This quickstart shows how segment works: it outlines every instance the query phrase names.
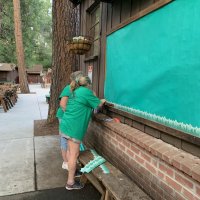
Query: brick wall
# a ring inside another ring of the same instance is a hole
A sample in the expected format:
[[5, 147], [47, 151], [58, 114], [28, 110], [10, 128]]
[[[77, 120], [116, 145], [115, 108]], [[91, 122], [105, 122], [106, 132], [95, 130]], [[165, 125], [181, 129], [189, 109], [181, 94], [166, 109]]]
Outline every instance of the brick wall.
[[154, 199], [175, 200], [173, 199], [181, 200], [185, 199], [194, 200], [200, 200], [200, 158], [185, 152], [175, 147], [132, 127], [128, 126], [129, 125], [113, 122], [106, 122], [99, 120], [103, 117], [104, 119], [106, 115], [99, 114], [90, 125], [84, 141], [89, 145], [95, 147], [96, 150], [114, 165], [127, 175], [149, 194]]

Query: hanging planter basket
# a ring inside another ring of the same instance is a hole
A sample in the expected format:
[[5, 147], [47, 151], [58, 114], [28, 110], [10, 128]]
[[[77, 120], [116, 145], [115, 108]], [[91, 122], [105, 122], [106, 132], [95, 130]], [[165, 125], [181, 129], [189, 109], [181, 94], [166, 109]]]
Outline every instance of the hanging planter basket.
[[80, 4], [81, 2], [81, 0], [68, 0], [71, 2], [76, 6]]
[[115, 0], [100, 0], [102, 2], [111, 3]]
[[69, 52], [73, 54], [83, 55], [87, 53], [90, 49], [92, 44], [92, 37], [88, 36], [76, 36], [78, 37], [74, 37], [71, 39], [67, 40], [67, 47]]

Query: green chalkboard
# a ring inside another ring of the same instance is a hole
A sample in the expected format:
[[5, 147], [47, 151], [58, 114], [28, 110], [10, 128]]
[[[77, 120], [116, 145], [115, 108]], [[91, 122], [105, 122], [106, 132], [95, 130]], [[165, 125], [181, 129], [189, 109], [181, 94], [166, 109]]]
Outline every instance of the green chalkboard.
[[194, 135], [200, 136], [200, 56], [200, 14], [199, 10], [200, 6], [200, 0], [176, 0], [171, 3], [159, 9], [113, 33], [107, 37], [106, 64], [105, 98], [109, 101], [114, 103], [121, 108], [137, 113], [142, 116], [183, 130]]

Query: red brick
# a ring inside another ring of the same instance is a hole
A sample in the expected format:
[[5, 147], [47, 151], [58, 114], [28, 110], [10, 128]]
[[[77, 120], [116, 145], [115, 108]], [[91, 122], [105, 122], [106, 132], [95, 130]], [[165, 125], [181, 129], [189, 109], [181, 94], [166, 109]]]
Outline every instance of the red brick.
[[184, 186], [190, 188], [188, 189], [193, 189], [194, 185], [193, 183], [184, 177], [176, 173], [175, 175], [175, 179]]
[[116, 140], [112, 138], [111, 140], [113, 144], [117, 146], [119, 142]]
[[137, 131], [137, 134], [134, 135], [134, 139], [138, 141], [142, 140], [146, 137], [151, 137], [146, 134], [140, 131]]
[[128, 134], [132, 134], [135, 130], [131, 127], [129, 125], [125, 125], [123, 131], [126, 135]]
[[186, 198], [190, 200], [194, 200], [195, 198], [195, 197], [192, 193], [185, 189], [183, 189], [183, 194]]
[[192, 178], [198, 181], [199, 183], [200, 181], [200, 165], [195, 166], [192, 170]]
[[134, 141], [134, 139], [133, 134], [127, 134], [126, 137], [126, 139], [132, 142]]
[[171, 187], [177, 191], [181, 192], [182, 186], [178, 183], [174, 181], [174, 180], [169, 177], [166, 176], [166, 181], [170, 187]]
[[159, 169], [163, 172], [172, 177], [173, 177], [174, 173], [173, 169], [172, 169], [168, 166], [161, 163], [159, 163]]
[[158, 154], [159, 149], [163, 147], [164, 143], [165, 142], [163, 142], [159, 140], [158, 139], [157, 143], [153, 144], [148, 148], [150, 148], [150, 152], [154, 155], [157, 156]]
[[197, 185], [196, 187], [196, 194], [200, 197], [200, 186], [198, 187]]
[[160, 184], [161, 188], [165, 191], [170, 194], [173, 194], [173, 190], [171, 186], [167, 185], [166, 183], [161, 181]]
[[[144, 147], [147, 142], [152, 141], [156, 141], [156, 138], [151, 137], [153, 136], [147, 135], [147, 137], [146, 137], [141, 141], [140, 146]], [[151, 144], [152, 143], [149, 143], [149, 147]]]
[[184, 159], [181, 163], [181, 170], [187, 174], [191, 176], [192, 174], [192, 168], [193, 168], [197, 165], [194, 160], [195, 159]]
[[125, 146], [119, 143], [120, 150], [125, 151]]
[[130, 148], [131, 144], [130, 142], [125, 139], [121, 142], [128, 148]]
[[126, 167], [129, 160], [129, 156], [125, 153], [123, 151], [123, 156], [125, 160], [126, 164], [125, 163]]
[[175, 192], [175, 199], [178, 200], [185, 200], [185, 196], [184, 198], [181, 194]]
[[171, 145], [167, 144], [166, 144], [158, 150], [157, 155], [158, 157], [162, 159], [163, 154], [167, 152], [171, 149]]
[[152, 159], [151, 163], [157, 168], [158, 168], [158, 163], [160, 162], [156, 159]]
[[145, 165], [149, 171], [150, 171], [154, 174], [156, 174], [157, 170], [151, 165], [147, 163], [145, 163]]
[[144, 133], [144, 135], [143, 136], [138, 138], [138, 140], [142, 142], [147, 140], [152, 139], [152, 136], [148, 136], [150, 135]]
[[128, 149], [126, 150], [128, 155], [132, 158], [134, 158], [134, 156], [135, 156], [133, 152]]
[[137, 163], [135, 159], [130, 159], [129, 162], [128, 166], [132, 169], [131, 170], [135, 172], [136, 173], [138, 172], [135, 170], [139, 170], [136, 168], [139, 168], [137, 167], [141, 165]]
[[158, 171], [158, 175], [160, 179], [164, 179], [165, 176], [162, 172]]
[[150, 171], [143, 167], [141, 167], [139, 168], [140, 172], [145, 176], [143, 177], [147, 177], [145, 179], [149, 178], [148, 179], [153, 175], [150, 173]]
[[141, 157], [145, 159], [146, 161], [151, 162], [151, 157], [146, 154], [142, 152], [141, 153]]
[[121, 124], [120, 124], [119, 125], [115, 131], [117, 133], [123, 137], [126, 137], [128, 131], [129, 134], [133, 132], [129, 130], [132, 128], [127, 125]]
[[109, 138], [109, 134], [105, 133], [107, 134], [104, 134], [104, 138], [108, 139]]
[[140, 152], [140, 150], [133, 145], [131, 145], [131, 149], [134, 153], [139, 154]]
[[167, 151], [169, 152], [164, 153], [162, 159], [163, 157], [163, 160], [170, 164], [172, 164], [172, 161], [174, 157], [181, 154], [181, 152], [177, 149], [173, 147], [172, 146], [171, 150]]
[[[164, 193], [163, 198], [159, 200], [164, 200], [162, 199], [167, 200], [175, 200], [175, 199], [172, 193]], [[177, 200], [177, 199], [176, 198], [176, 200]], [[184, 198], [184, 200], [185, 200], [185, 199]]]
[[132, 128], [134, 130], [132, 132], [127, 134], [126, 137], [128, 140], [134, 142], [135, 140], [135, 138], [137, 138], [139, 133], [140, 135], [142, 132], [136, 129]]
[[112, 138], [116, 138], [116, 134], [112, 131], [109, 132], [109, 137]]
[[140, 143], [140, 146], [144, 148], [148, 151], [150, 151], [150, 146], [154, 144], [156, 144], [157, 139], [156, 141], [156, 139], [152, 137], [151, 139], [143, 141]]
[[121, 136], [117, 135], [115, 136], [117, 141], [121, 143], [122, 143], [123, 139]]
[[111, 130], [115, 132], [121, 134], [119, 135], [124, 134], [123, 129], [124, 131], [124, 128], [122, 124], [121, 123], [117, 123], [113, 122], [111, 123], [109, 123], [108, 126]]
[[176, 156], [172, 159], [172, 165], [176, 167], [177, 169], [181, 170], [181, 165], [182, 167], [181, 162], [182, 164], [184, 160], [188, 159], [188, 154], [183, 152], [182, 153]]
[[138, 156], [136, 154], [135, 157], [136, 161], [140, 163], [140, 164], [144, 164], [144, 160]]
[[[158, 174], [151, 174], [151, 178], [150, 178], [152, 183], [155, 183], [153, 184], [158, 185], [159, 188], [160, 180], [157, 175]], [[158, 171], [157, 170], [157, 172], [158, 172]]]

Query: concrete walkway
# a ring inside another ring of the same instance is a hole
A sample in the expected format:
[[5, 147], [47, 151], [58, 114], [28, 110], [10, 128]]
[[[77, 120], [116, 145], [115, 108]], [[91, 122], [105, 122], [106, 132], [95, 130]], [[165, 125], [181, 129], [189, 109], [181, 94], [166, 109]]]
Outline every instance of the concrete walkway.
[[0, 108], [0, 196], [10, 195], [40, 190], [62, 187], [64, 187], [66, 179], [66, 171], [61, 169], [62, 160], [61, 158], [59, 146], [59, 136], [42, 136], [34, 137], [33, 132], [33, 128], [34, 120], [47, 119], [48, 105], [46, 102], [45, 95], [49, 93], [49, 88], [43, 88], [39, 85], [29, 85], [31, 94], [19, 94], [18, 101], [15, 106], [6, 113], [4, 113], [2, 108]]

